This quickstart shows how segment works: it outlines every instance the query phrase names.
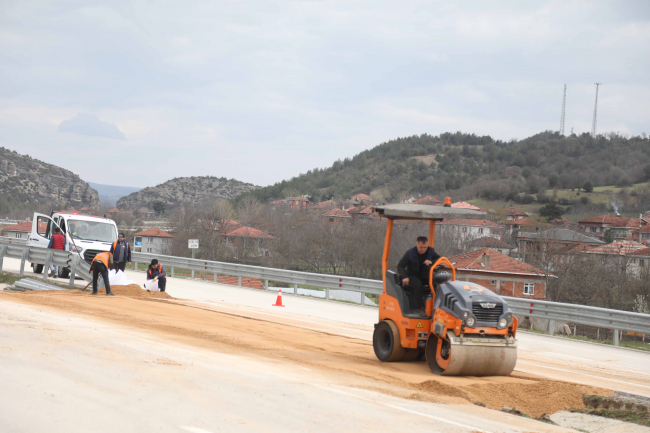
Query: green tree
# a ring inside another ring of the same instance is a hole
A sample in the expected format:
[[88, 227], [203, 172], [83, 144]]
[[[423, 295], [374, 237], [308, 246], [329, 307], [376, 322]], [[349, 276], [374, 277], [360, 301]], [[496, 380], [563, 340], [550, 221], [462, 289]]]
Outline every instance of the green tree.
[[155, 201], [153, 205], [153, 209], [158, 215], [162, 215], [165, 211], [166, 210], [166, 206], [164, 202], [160, 201]]
[[609, 230], [604, 234], [603, 239], [606, 244], [611, 244], [614, 240], [610, 230]]
[[564, 212], [564, 209], [560, 207], [553, 203], [550, 203], [546, 205], [539, 208], [539, 213], [540, 215], [550, 221], [554, 219], [560, 218]]
[[583, 186], [583, 188], [586, 192], [590, 193], [593, 192], [594, 187], [591, 181], [586, 181]]

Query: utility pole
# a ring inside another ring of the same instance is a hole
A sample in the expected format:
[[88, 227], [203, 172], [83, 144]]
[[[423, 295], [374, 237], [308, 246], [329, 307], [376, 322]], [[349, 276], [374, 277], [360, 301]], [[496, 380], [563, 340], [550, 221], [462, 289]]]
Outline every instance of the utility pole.
[[595, 103], [592, 124], [591, 136], [595, 138], [596, 134], [597, 114], [597, 110], [598, 92], [599, 86], [603, 83], [595, 83], [596, 87]]
[[564, 135], [564, 109], [566, 106], [566, 83], [564, 86], [564, 96], [562, 96], [562, 114], [560, 117], [560, 135]]

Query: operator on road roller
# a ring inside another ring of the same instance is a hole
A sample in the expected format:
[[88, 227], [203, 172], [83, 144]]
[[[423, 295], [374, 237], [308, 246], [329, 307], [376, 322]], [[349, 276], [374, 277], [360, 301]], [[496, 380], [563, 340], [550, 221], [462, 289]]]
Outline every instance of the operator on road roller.
[[426, 316], [425, 303], [425, 296], [430, 290], [428, 281], [431, 265], [437, 261], [440, 257], [433, 248], [428, 246], [428, 238], [424, 236], [417, 237], [416, 246], [408, 250], [399, 262], [397, 267], [398, 273], [404, 288], [411, 288], [413, 301], [412, 308], [421, 314]]

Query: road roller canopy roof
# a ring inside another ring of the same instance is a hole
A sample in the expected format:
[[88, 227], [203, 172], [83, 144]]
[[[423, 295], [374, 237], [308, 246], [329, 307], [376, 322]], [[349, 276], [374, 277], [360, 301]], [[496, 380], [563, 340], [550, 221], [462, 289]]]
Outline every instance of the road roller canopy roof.
[[388, 204], [390, 205], [376, 206], [375, 210], [382, 216], [389, 219], [407, 219], [428, 220], [439, 221], [445, 219], [459, 218], [466, 219], [486, 219], [486, 213], [468, 209], [439, 206], [414, 204]]

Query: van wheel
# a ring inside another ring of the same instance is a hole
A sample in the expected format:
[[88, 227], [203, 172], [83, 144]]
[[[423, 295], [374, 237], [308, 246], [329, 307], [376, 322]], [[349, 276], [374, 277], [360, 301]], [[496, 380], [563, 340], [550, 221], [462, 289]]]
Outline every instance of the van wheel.
[[34, 273], [39, 274], [41, 274], [43, 270], [44, 265], [42, 264], [36, 264], [34, 267]]
[[385, 362], [391, 362], [400, 361], [404, 358], [405, 350], [401, 345], [399, 331], [395, 323], [389, 320], [384, 320], [377, 325], [373, 334], [373, 347], [376, 355], [379, 360]]

